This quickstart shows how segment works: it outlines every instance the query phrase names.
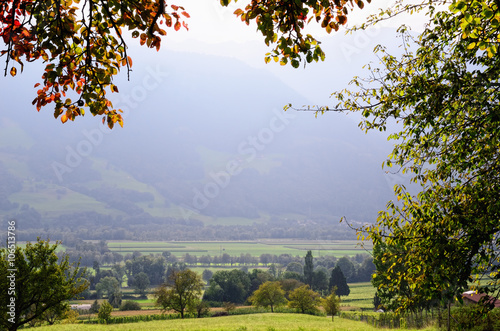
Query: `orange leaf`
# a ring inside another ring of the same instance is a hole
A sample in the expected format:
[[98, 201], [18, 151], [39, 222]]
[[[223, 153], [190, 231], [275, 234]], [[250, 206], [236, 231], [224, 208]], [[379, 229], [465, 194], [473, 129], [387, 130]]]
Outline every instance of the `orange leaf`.
[[15, 76], [17, 72], [17, 69], [14, 67], [12, 67], [10, 71], [11, 76]]
[[188, 18], [190, 18], [190, 16], [186, 11], [182, 11], [184, 12], [181, 12], [181, 14]]
[[68, 118], [66, 114], [63, 114], [61, 117], [61, 122], [64, 123], [68, 120]]
[[181, 26], [180, 22], [177, 21], [174, 26], [174, 28], [177, 32], [181, 27]]

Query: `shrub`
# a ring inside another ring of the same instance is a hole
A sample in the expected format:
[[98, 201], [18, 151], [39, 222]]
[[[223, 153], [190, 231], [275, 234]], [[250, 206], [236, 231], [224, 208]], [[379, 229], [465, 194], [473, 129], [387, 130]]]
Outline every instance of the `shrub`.
[[460, 328], [470, 330], [500, 330], [500, 309], [496, 308], [490, 311], [484, 307], [477, 305], [465, 305], [463, 306], [458, 306], [453, 308], [451, 313], [452, 317], [451, 322], [451, 327], [456, 329]]
[[99, 321], [103, 322], [107, 322], [110, 318], [111, 317], [111, 313], [113, 310], [113, 308], [109, 302], [105, 301], [101, 304], [101, 306], [98, 312], [98, 317]]
[[127, 300], [123, 302], [119, 309], [121, 311], [128, 311], [137, 310], [141, 310], [141, 307], [139, 303], [135, 301], [129, 300]]
[[79, 315], [77, 311], [73, 310], [69, 309], [71, 310], [66, 311], [64, 315], [64, 319], [61, 322], [61, 324], [74, 324], [78, 322], [78, 317]]
[[230, 312], [235, 310], [236, 309], [236, 305], [234, 303], [230, 302], [224, 302], [223, 304], [223, 308], [227, 313], [231, 313]]
[[212, 317], [216, 317], [227, 316], [230, 314], [226, 311], [216, 311], [218, 312], [214, 312], [212, 315]]

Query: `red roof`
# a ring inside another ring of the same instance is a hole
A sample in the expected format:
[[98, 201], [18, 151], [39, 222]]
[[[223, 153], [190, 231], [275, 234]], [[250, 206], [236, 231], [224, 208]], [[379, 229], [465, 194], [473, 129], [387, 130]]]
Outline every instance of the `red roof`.
[[483, 300], [494, 305], [494, 307], [500, 307], [500, 300], [498, 300], [483, 293], [477, 293], [473, 291], [463, 292], [462, 297], [463, 299], [477, 304], [478, 303], [482, 300]]

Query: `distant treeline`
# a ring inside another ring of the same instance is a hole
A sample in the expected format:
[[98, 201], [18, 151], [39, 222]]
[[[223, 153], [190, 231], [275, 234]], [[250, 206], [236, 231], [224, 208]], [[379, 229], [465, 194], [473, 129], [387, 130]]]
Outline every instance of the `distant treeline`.
[[181, 219], [153, 217], [148, 214], [124, 217], [114, 217], [93, 212], [83, 212], [59, 216], [55, 221], [47, 222], [43, 221], [41, 215], [32, 208], [26, 206], [22, 208], [23, 215], [17, 219], [17, 240], [24, 241], [34, 241], [37, 237], [48, 238], [55, 240], [67, 240], [69, 236], [85, 240], [126, 240], [149, 241], [160, 240], [165, 241], [174, 240], [183, 241], [206, 240], [253, 240], [265, 238], [279, 239], [284, 238], [325, 240], [348, 240], [357, 239], [354, 231], [344, 224], [339, 224], [338, 220], [326, 219], [318, 219], [305, 221], [300, 220], [273, 218], [266, 223], [260, 223], [252, 225], [215, 225], [205, 226], [201, 221], [190, 219]]

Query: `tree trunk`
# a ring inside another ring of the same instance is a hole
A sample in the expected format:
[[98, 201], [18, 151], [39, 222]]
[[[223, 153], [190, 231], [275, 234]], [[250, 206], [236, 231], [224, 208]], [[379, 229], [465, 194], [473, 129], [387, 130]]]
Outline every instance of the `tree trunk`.
[[448, 302], [448, 315], [447, 330], [450, 331], [451, 329], [451, 302]]

